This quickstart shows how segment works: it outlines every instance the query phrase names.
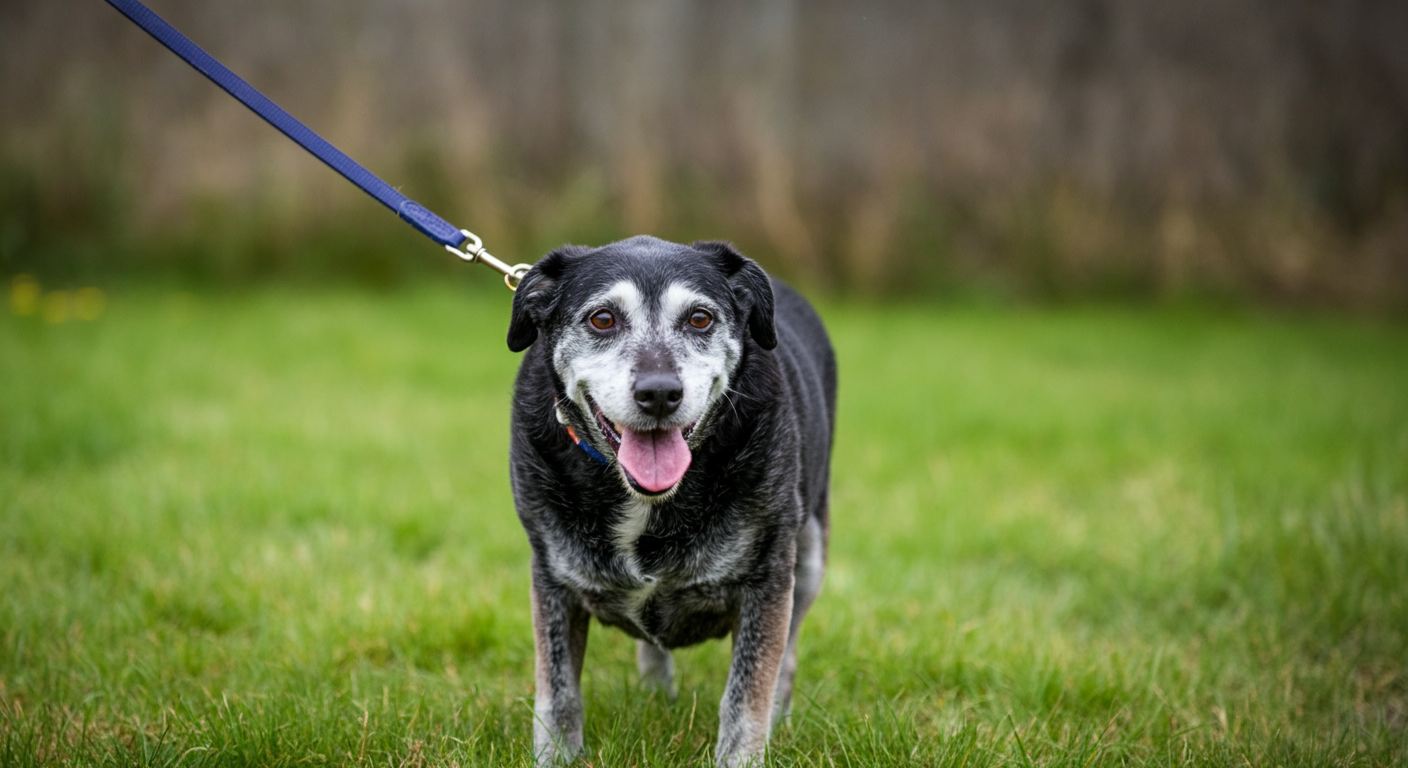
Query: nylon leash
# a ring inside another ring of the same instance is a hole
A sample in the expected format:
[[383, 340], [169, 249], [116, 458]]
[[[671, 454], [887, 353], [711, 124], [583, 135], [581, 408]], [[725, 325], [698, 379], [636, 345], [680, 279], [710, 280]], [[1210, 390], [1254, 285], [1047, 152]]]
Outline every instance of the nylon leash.
[[106, 0], [117, 10], [194, 68], [285, 135], [358, 187], [391, 210], [417, 230], [465, 261], [482, 263], [504, 275], [505, 284], [513, 291], [530, 266], [526, 264], [509, 265], [489, 254], [479, 237], [468, 230], [458, 228], [392, 187], [324, 139], [222, 64], [138, 0]]

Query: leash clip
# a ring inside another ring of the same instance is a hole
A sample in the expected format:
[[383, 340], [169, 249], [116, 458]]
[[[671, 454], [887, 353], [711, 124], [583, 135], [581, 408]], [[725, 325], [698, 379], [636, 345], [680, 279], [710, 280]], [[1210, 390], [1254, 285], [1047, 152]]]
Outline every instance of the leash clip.
[[461, 229], [460, 233], [464, 235], [463, 250], [451, 245], [445, 245], [446, 250], [468, 263], [481, 263], [504, 275], [504, 282], [511, 291], [515, 291], [523, 276], [531, 269], [531, 265], [522, 263], [511, 266], [491, 255], [483, 246], [481, 238], [468, 230]]

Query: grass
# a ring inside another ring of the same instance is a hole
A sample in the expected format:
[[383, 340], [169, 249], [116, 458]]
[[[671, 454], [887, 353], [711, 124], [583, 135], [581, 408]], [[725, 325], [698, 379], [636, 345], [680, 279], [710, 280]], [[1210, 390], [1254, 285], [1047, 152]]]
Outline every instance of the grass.
[[[1346, 321], [1113, 309], [1003, 310], [842, 305], [824, 308], [842, 361], [831, 572], [803, 633], [795, 720], [774, 734], [771, 765], [1400, 765], [1408, 760], [1408, 330]], [[423, 285], [391, 293], [271, 289], [194, 296], [140, 286], [113, 292], [96, 321], [0, 316], [0, 763], [6, 765], [529, 765], [532, 665], [525, 543], [506, 482], [507, 403], [517, 358], [504, 348], [507, 293]], [[718, 642], [679, 654], [680, 696], [673, 704], [636, 688], [629, 639], [595, 626], [584, 680], [590, 765], [709, 765], [729, 648]]]

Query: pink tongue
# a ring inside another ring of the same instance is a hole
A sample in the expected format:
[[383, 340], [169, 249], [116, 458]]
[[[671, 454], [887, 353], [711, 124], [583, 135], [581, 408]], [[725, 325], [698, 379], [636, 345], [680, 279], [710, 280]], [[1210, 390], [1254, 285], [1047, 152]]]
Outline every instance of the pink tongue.
[[617, 457], [622, 466], [640, 486], [651, 492], [660, 492], [675, 486], [683, 476], [691, 463], [691, 454], [679, 429], [644, 432], [622, 429], [620, 446]]

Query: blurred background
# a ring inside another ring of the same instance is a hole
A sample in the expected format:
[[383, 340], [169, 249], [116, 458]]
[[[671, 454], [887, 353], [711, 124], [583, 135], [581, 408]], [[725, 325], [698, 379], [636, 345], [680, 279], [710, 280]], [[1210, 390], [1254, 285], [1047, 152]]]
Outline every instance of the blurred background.
[[[641, 231], [672, 239], [729, 238], [768, 267], [815, 290], [858, 296], [1193, 299], [1400, 313], [1408, 302], [1408, 4], [1394, 0], [1067, 0], [723, 0], [151, 0], [153, 9], [344, 151], [448, 220], [479, 232], [490, 249], [510, 261], [531, 261], [561, 242], [600, 243]], [[228, 285], [267, 280], [347, 280], [382, 285], [458, 269], [451, 259], [254, 116], [99, 0], [5, 0], [0, 18], [0, 275], [33, 274], [47, 284], [159, 275]]]

